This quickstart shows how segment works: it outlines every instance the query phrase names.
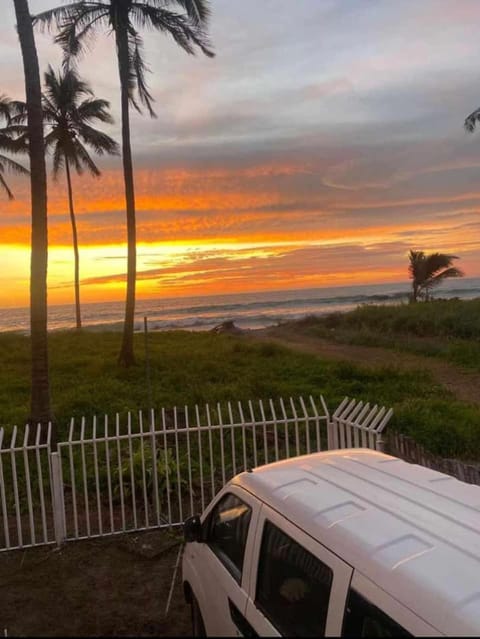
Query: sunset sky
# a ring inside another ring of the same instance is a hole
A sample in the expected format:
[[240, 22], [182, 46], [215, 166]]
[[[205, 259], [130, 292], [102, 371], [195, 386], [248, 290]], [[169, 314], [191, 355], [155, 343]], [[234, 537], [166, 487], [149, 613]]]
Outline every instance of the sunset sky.
[[[133, 113], [131, 126], [136, 178], [139, 298], [344, 285], [405, 280], [408, 249], [454, 253], [468, 276], [480, 276], [480, 131], [472, 135], [463, 132], [463, 119], [480, 104], [480, 1], [469, 0], [212, 0], [211, 38], [217, 56], [213, 59], [188, 56], [162, 34], [145, 34], [145, 53], [152, 72], [148, 79], [156, 103], [157, 119]], [[126, 260], [124, 201], [120, 158], [98, 159], [102, 178], [74, 177], [74, 186], [81, 256], [82, 301], [123, 300]], [[29, 179], [6, 175], [17, 199], [11, 203], [0, 192], [0, 307], [28, 305], [30, 220]], [[73, 260], [64, 175], [49, 184], [49, 302], [73, 302]], [[114, 42], [110, 35], [100, 33], [91, 52], [82, 59], [78, 68], [98, 96], [110, 100], [115, 124], [104, 129], [120, 139], [119, 91]], [[0, 31], [1, 93], [17, 99], [24, 99], [22, 67], [12, 2], [3, 0]], [[60, 63], [61, 53], [49, 35], [36, 34], [41, 68]], [[32, 14], [56, 5], [60, 0], [29, 0]]]

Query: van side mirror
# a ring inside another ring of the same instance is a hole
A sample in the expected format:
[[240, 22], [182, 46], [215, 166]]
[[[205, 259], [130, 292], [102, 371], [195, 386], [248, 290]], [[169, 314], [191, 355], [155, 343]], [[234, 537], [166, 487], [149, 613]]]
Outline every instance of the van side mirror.
[[185, 542], [202, 542], [202, 528], [199, 514], [191, 517], [186, 519], [183, 526], [184, 538]]

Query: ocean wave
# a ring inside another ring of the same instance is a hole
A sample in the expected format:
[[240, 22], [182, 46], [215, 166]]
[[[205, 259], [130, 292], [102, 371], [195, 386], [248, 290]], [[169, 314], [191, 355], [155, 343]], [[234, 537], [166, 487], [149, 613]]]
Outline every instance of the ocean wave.
[[[192, 298], [137, 300], [135, 320], [135, 331], [144, 330], [143, 318], [147, 317], [149, 330], [207, 330], [226, 321], [234, 321], [240, 328], [260, 328], [286, 321], [303, 318], [309, 315], [319, 316], [331, 313], [348, 311], [360, 305], [379, 304], [396, 304], [408, 300], [410, 286], [405, 282], [395, 284], [343, 287], [324, 289], [307, 289], [295, 291], [273, 291], [269, 292]], [[124, 315], [124, 302], [95, 302], [82, 305], [83, 326], [92, 330], [122, 330]], [[450, 288], [446, 283], [434, 292], [437, 298], [465, 298], [480, 297], [480, 278], [455, 283]], [[0, 331], [16, 331], [29, 332], [29, 309], [0, 309]], [[49, 306], [49, 330], [69, 329], [74, 327], [74, 305]]]
[[452, 288], [447, 290], [439, 289], [435, 289], [435, 297], [446, 297], [450, 298], [455, 297], [466, 297], [471, 298], [480, 297], [480, 287], [465, 288], [459, 287]]
[[[149, 330], [184, 330], [188, 329], [197, 330], [207, 330], [228, 321], [233, 321], [238, 326], [242, 328], [257, 327], [264, 327], [281, 321], [281, 318], [273, 318], [270, 316], [261, 315], [244, 317], [231, 315], [218, 315], [214, 317], [190, 317], [183, 320], [159, 319], [155, 318], [148, 321], [148, 326]], [[143, 330], [144, 326], [143, 322], [136, 322], [135, 327], [137, 331]]]
[[[399, 300], [408, 298], [408, 292], [401, 291], [390, 293], [381, 293], [365, 295], [352, 295], [325, 297], [313, 297], [279, 300], [272, 300], [266, 299], [261, 301], [247, 302], [242, 302], [227, 304], [217, 304], [189, 306], [181, 308], [175, 307], [166, 307], [160, 310], [163, 313], [178, 316], [190, 316], [194, 314], [198, 314], [217, 315], [221, 313], [225, 314], [234, 314], [240, 311], [242, 315], [248, 314], [259, 309], [285, 309], [307, 307], [328, 307], [341, 304], [349, 305], [354, 304], [362, 304], [382, 301], [386, 302]], [[152, 307], [151, 312], [158, 314], [160, 309]]]

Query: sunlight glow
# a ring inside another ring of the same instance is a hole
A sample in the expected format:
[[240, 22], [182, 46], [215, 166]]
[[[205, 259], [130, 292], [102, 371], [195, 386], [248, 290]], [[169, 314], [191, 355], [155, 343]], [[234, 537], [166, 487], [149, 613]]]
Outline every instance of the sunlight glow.
[[[161, 242], [140, 242], [137, 246], [137, 299], [246, 292], [395, 281], [407, 279], [406, 265], [408, 248], [414, 242], [425, 250], [455, 253], [457, 247], [466, 241], [460, 232], [447, 234], [441, 222], [426, 224], [420, 220], [415, 226], [399, 223], [392, 227], [372, 226], [365, 228], [329, 229], [313, 234], [301, 230], [287, 234], [280, 232], [249, 240], [244, 237], [234, 238], [228, 237], [187, 239]], [[121, 242], [80, 245], [81, 301], [86, 302], [123, 300], [125, 294], [127, 246]], [[3, 244], [0, 248], [0, 307], [29, 306], [29, 247], [21, 244]], [[49, 304], [73, 303], [73, 250], [63, 242], [50, 246], [48, 274]], [[474, 272], [480, 268], [476, 255], [480, 249], [480, 239], [468, 238], [472, 258], [462, 265]], [[84, 220], [80, 219], [79, 226], [84, 228]]]

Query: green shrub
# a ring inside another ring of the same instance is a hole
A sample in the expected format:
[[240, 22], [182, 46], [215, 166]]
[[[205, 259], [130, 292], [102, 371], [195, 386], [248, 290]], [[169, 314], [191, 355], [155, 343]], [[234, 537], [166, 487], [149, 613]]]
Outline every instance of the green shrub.
[[416, 398], [404, 401], [396, 407], [392, 426], [401, 433], [411, 436], [429, 451], [444, 457], [462, 458], [468, 460], [478, 459], [480, 447], [480, 412], [477, 408], [458, 401], [442, 399], [420, 399]]

